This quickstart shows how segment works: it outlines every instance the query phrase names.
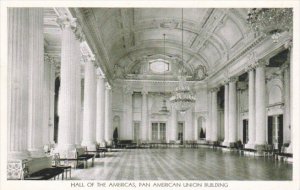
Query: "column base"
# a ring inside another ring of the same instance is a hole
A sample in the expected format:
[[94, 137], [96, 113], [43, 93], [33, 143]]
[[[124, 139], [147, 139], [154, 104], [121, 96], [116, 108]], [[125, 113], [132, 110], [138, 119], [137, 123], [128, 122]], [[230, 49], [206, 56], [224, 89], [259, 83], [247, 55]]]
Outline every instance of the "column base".
[[87, 150], [91, 151], [95, 151], [96, 149], [96, 142], [88, 141], [83, 141], [81, 144], [82, 147], [86, 147], [87, 149]]
[[263, 156], [264, 155], [263, 151], [264, 151], [266, 147], [265, 148], [266, 145], [265, 144], [261, 145], [257, 145], [259, 144], [255, 145], [255, 148], [257, 152], [257, 156]]
[[106, 140], [106, 146], [110, 147], [111, 145], [112, 147], [112, 140]]
[[76, 147], [75, 144], [58, 144], [56, 148], [54, 149], [53, 153], [59, 153], [61, 158], [71, 158], [68, 156], [74, 154], [74, 152]]
[[22, 151], [13, 151], [8, 153], [8, 160], [19, 160], [30, 159], [30, 152], [26, 150]]
[[230, 148], [236, 148], [237, 147], [237, 143], [235, 142], [228, 142]]
[[38, 149], [31, 149], [29, 150], [30, 154], [30, 155], [32, 158], [36, 158], [45, 157], [46, 156], [43, 147], [42, 149], [40, 148]]
[[250, 149], [255, 149], [255, 144], [253, 143], [247, 143], [246, 145], [245, 143], [245, 148]]
[[292, 155], [293, 151], [293, 146], [291, 142], [289, 146], [286, 150], [286, 153], [291, 153]]
[[223, 140], [222, 145], [228, 147], [229, 146], [229, 142], [225, 141], [224, 142]]

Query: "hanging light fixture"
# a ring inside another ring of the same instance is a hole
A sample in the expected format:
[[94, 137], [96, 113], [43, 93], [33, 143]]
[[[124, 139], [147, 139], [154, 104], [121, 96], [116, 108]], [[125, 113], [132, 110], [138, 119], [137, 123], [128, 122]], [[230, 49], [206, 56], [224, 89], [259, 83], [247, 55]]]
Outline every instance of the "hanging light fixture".
[[274, 43], [277, 43], [280, 37], [282, 32], [287, 31], [291, 32], [292, 31], [293, 21], [293, 13], [292, 8], [250, 8], [252, 9], [248, 9], [247, 21], [251, 28], [256, 32], [260, 32], [267, 35], [271, 35], [271, 37]]
[[167, 34], [163, 34], [164, 40], [164, 89], [163, 98], [162, 107], [160, 111], [158, 111], [162, 114], [168, 114], [169, 112], [168, 108], [167, 110], [166, 102], [166, 98], [165, 83], [165, 77], [166, 67], [165, 69], [166, 64], [165, 57], [166, 57], [165, 52], [165, 35]]
[[189, 109], [194, 106], [196, 100], [189, 87], [187, 83], [186, 85], [186, 76], [183, 76], [183, 62], [184, 64], [183, 57], [183, 7], [182, 9], [182, 42], [181, 63], [182, 65], [181, 66], [182, 68], [180, 72], [179, 83], [178, 87], [175, 89], [175, 93], [174, 94], [170, 99], [170, 101], [176, 110], [181, 111], [179, 112], [183, 113]]

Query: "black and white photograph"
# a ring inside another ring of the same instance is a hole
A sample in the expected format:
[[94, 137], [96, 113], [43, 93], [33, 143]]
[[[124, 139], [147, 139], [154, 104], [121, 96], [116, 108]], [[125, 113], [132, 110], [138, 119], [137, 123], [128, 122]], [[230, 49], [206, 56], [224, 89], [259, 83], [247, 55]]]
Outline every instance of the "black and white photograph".
[[202, 1], [181, 1], [110, 1], [63, 1], [59, 2], [43, 1], [1, 1], [1, 120], [1, 178], [0, 189], [104, 189], [108, 188], [127, 189], [282, 189], [300, 190], [299, 149], [299, 90], [299, 1]]

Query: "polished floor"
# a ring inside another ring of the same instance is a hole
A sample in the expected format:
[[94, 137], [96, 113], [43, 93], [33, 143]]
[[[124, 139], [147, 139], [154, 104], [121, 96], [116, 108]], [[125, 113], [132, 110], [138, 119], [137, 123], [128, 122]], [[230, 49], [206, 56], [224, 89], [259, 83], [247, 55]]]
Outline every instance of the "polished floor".
[[76, 180], [80, 179], [85, 180], [292, 180], [292, 164], [276, 161], [271, 158], [241, 156], [237, 153], [231, 152], [223, 152], [219, 150], [214, 150], [206, 148], [192, 149], [179, 149], [125, 149], [107, 153], [105, 158], [96, 158], [94, 167], [90, 167], [86, 169], [77, 169], [72, 172], [72, 179]]

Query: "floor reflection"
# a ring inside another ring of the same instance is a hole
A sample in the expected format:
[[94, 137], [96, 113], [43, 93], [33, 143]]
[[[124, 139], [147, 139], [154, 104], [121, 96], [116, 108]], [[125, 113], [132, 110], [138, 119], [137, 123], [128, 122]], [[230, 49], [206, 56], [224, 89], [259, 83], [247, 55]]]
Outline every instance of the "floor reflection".
[[200, 148], [198, 149], [125, 149], [121, 151], [113, 152], [109, 152], [105, 158], [97, 158], [95, 161], [95, 166], [85, 169], [78, 169], [74, 170], [72, 179], [94, 180], [292, 180], [292, 164], [276, 161], [272, 158], [256, 157], [242, 156], [237, 153], [231, 152], [223, 152], [219, 150], [214, 150], [206, 148]]

